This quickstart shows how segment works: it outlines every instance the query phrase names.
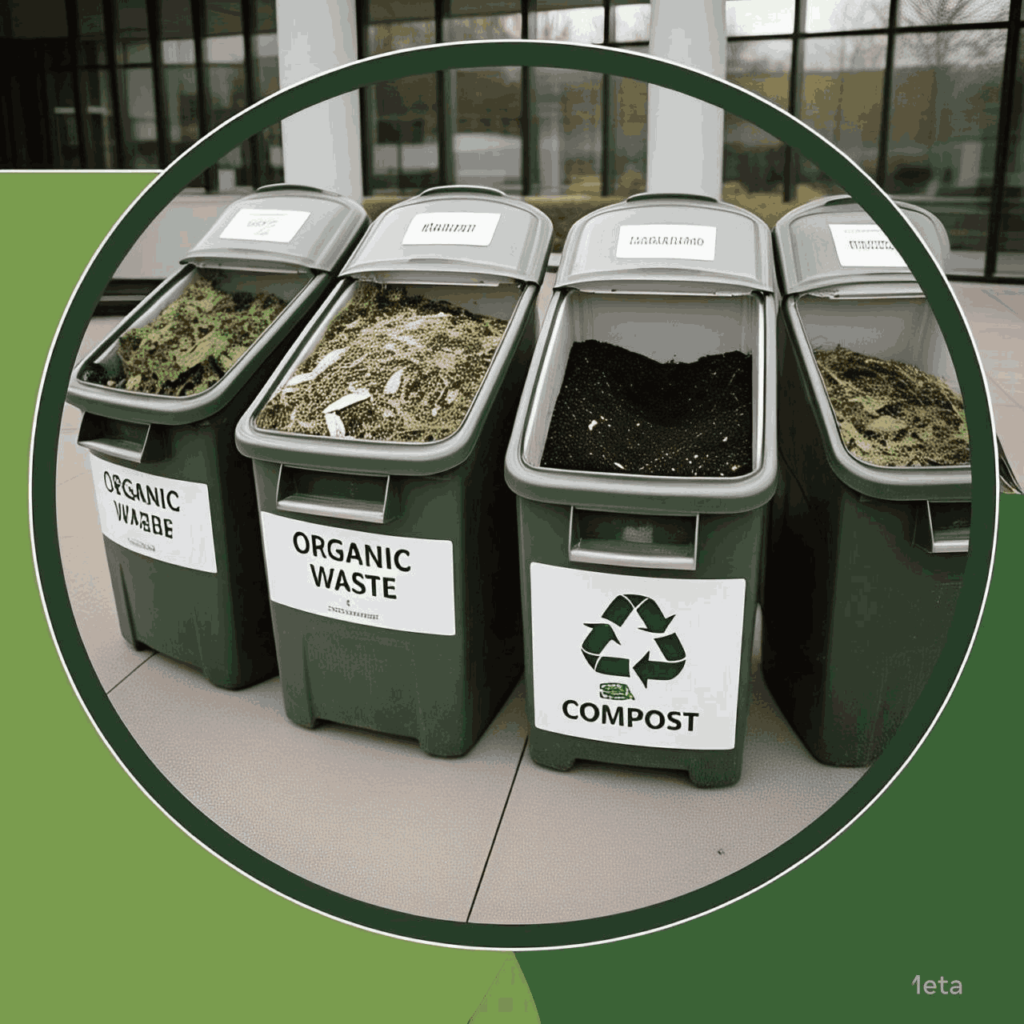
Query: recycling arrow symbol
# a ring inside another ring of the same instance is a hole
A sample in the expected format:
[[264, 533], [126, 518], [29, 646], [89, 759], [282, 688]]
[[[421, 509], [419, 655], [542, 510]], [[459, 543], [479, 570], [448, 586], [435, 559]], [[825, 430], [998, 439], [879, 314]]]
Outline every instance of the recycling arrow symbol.
[[643, 624], [642, 630], [654, 634], [664, 634], [655, 639], [664, 661], [652, 660], [648, 652], [633, 666], [633, 670], [646, 689], [649, 679], [670, 680], [679, 675], [685, 665], [686, 655], [682, 644], [675, 633], [667, 633], [674, 616], [665, 617], [654, 599], [641, 595], [620, 595], [611, 602], [601, 617], [607, 622], [583, 623], [590, 631], [580, 647], [586, 660], [595, 671], [604, 674], [629, 678], [630, 667], [628, 658], [602, 654], [609, 643], [620, 644], [612, 625], [621, 627], [635, 610]]

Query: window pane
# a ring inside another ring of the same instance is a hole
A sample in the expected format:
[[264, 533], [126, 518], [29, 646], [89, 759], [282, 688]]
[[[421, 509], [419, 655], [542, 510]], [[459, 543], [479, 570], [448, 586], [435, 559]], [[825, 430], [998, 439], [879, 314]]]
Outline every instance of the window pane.
[[160, 167], [157, 137], [157, 125], [152, 73], [152, 68], [125, 68], [120, 71], [122, 98], [125, 108], [124, 126], [125, 130], [125, 147], [128, 166], [132, 168], [156, 168]]
[[147, 64], [152, 62], [145, 0], [119, 0], [117, 6], [117, 36], [118, 40], [117, 55], [118, 63], [131, 65], [136, 64]]
[[791, 34], [794, 30], [795, 0], [726, 0], [726, 30], [728, 36], [771, 35]]
[[[804, 47], [804, 67], [801, 115], [803, 120], [834, 144], [872, 176], [876, 174], [886, 52], [886, 36], [867, 36], [845, 36], [808, 40]], [[804, 182], [820, 184], [825, 192], [845, 191], [835, 185], [812, 163], [801, 158], [800, 177]]]
[[78, 0], [79, 41], [78, 46], [80, 64], [86, 66], [105, 65], [107, 61], [103, 0]]
[[1009, 142], [1004, 194], [1001, 229], [996, 271], [1001, 276], [1024, 277], [1024, 38], [1020, 38]]
[[[512, 194], [522, 194], [522, 80], [520, 67], [470, 69], [452, 73], [455, 112], [453, 140], [454, 179], [457, 183], [492, 186]], [[504, 13], [444, 18], [444, 40], [520, 38], [522, 22], [521, 15]], [[507, 0], [503, 3], [484, 4], [477, 0], [452, 0], [452, 13], [481, 9], [520, 9], [521, 4]]]
[[888, 27], [890, 0], [808, 0], [805, 9], [805, 32], [829, 32]]
[[931, 25], [959, 25], [982, 22], [1007, 20], [1009, 13], [1009, 0], [898, 0], [897, 21], [898, 26]]
[[531, 39], [584, 43], [602, 43], [604, 39], [604, 8], [600, 0], [593, 0], [589, 3], [577, 0], [532, 0], [528, 21], [528, 34]]
[[255, 32], [260, 33], [276, 33], [276, 5], [274, 0], [256, 0], [255, 7]]
[[54, 166], [61, 168], [77, 168], [82, 166], [82, 155], [77, 123], [72, 76], [71, 72], [62, 70], [54, 70], [47, 73], [47, 89], [52, 121], [51, 131], [54, 148]]
[[85, 126], [87, 137], [88, 166], [96, 168], [116, 168], [116, 147], [112, 97], [109, 78], [110, 72], [106, 69], [91, 69], [82, 72], [80, 81], [83, 99], [86, 106], [86, 117]]
[[372, 180], [369, 184], [374, 193], [406, 194], [419, 192], [440, 182], [437, 105], [437, 76], [432, 74], [409, 77], [377, 85], [369, 90], [372, 128], [364, 144], [370, 144], [372, 153]]
[[[751, 123], [727, 112], [724, 116], [724, 154], [723, 181], [737, 183], [730, 191], [731, 200], [744, 205], [742, 198], [745, 193], [782, 193], [785, 155], [783, 144], [774, 136]], [[740, 40], [728, 43], [727, 66], [727, 80], [757, 94], [784, 108], [788, 107], [792, 45], [789, 40], [777, 40], [750, 42]]]
[[988, 229], [990, 193], [994, 180], [1001, 79], [1006, 37], [1005, 30], [907, 34], [897, 39], [893, 77], [894, 93], [892, 106], [886, 187], [892, 194], [901, 195], [931, 210], [944, 222], [953, 249], [962, 252], [949, 265], [954, 272], [982, 271]]
[[648, 43], [650, 36], [650, 3], [626, 3], [614, 7], [612, 11], [611, 41], [619, 43]]
[[546, 68], [536, 68], [531, 77], [532, 85], [531, 102], [535, 136], [537, 179], [531, 183], [529, 193], [539, 195], [582, 194], [601, 195], [602, 75]]
[[[623, 197], [646, 191], [647, 135], [647, 110], [648, 84], [632, 79], [612, 76], [611, 83], [614, 151], [612, 155], [611, 194]], [[638, 48], [638, 52], [646, 52], [646, 47]]]
[[409, 47], [435, 43], [435, 22], [431, 20], [422, 20], [414, 21], [404, 20], [369, 25], [367, 55], [373, 55]]
[[[247, 106], [245, 67], [245, 47], [242, 33], [241, 5], [239, 0], [209, 0], [204, 5], [203, 32], [202, 44], [205, 66], [208, 112], [211, 127], [216, 126]], [[239, 188], [252, 188], [255, 184], [255, 176], [251, 161], [252, 149], [247, 143], [233, 150], [218, 161], [216, 173], [217, 191], [229, 191]]]

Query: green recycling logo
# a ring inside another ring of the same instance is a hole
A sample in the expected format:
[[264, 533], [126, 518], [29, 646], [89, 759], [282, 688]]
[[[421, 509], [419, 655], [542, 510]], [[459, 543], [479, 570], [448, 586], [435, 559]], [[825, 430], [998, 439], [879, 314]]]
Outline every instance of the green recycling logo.
[[[628, 657], [604, 653], [609, 644], [621, 645], [614, 627], [622, 627], [635, 611], [642, 623], [641, 631], [657, 635], [654, 640], [664, 660], [652, 660], [648, 651], [632, 666], [632, 670], [646, 689], [650, 680], [671, 680], [680, 674], [685, 664], [686, 656], [682, 643], [674, 632], [667, 632], [675, 616], [665, 616], [654, 599], [641, 595], [630, 594], [617, 596], [603, 613], [604, 622], [583, 624], [591, 631], [581, 644], [581, 653], [596, 673], [628, 679], [631, 669]], [[602, 698], [614, 700], [635, 700], [627, 683], [608, 682], [600, 685]]]

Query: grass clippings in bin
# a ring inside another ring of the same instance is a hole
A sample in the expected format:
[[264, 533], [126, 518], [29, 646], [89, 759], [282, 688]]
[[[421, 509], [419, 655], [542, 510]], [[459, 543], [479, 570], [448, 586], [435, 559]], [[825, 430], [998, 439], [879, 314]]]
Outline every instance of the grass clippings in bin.
[[967, 464], [971, 456], [963, 400], [945, 381], [914, 366], [899, 361], [869, 356], [839, 346], [831, 350], [817, 349], [814, 354], [846, 448], [851, 454], [865, 462], [884, 467], [943, 466]]
[[444, 439], [459, 430], [481, 385], [508, 322], [476, 314], [446, 303], [406, 295], [404, 288], [363, 283], [350, 303], [332, 320], [316, 347], [259, 413], [255, 421], [258, 428], [314, 435], [398, 442], [429, 442]]

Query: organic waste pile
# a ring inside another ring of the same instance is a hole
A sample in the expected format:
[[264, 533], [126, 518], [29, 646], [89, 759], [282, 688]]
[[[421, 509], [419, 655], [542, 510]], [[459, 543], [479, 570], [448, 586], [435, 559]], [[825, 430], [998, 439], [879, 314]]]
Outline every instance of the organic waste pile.
[[740, 476], [752, 471], [752, 356], [736, 351], [705, 356], [691, 363], [662, 363], [612, 344], [591, 340], [573, 344], [551, 422], [541, 466], [564, 469], [663, 476], [702, 477]]
[[114, 379], [97, 363], [88, 364], [82, 375], [84, 380], [130, 391], [162, 395], [185, 396], [199, 393], [216, 384], [256, 339], [260, 337], [285, 307], [285, 303], [273, 295], [244, 293], [230, 294], [221, 291], [206, 277], [198, 273], [195, 280], [148, 325], [127, 330], [120, 337], [118, 351], [122, 366], [122, 374]]
[[260, 428], [315, 435], [401, 442], [426, 442], [444, 439], [459, 429], [479, 389], [507, 325], [504, 320], [478, 315], [446, 303], [408, 296], [401, 287], [362, 284], [350, 303], [332, 320], [319, 344], [260, 412], [255, 423]]
[[841, 437], [847, 450], [859, 459], [880, 466], [895, 467], [959, 465], [969, 463], [970, 447], [962, 398], [944, 381], [913, 366], [898, 361], [867, 356], [839, 346], [832, 350], [815, 350], [815, 357], [838, 423]]

